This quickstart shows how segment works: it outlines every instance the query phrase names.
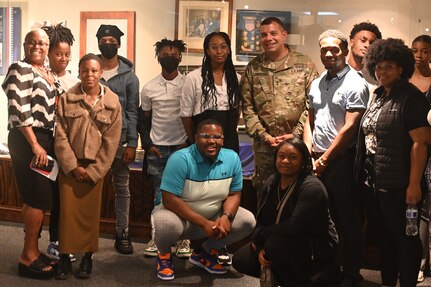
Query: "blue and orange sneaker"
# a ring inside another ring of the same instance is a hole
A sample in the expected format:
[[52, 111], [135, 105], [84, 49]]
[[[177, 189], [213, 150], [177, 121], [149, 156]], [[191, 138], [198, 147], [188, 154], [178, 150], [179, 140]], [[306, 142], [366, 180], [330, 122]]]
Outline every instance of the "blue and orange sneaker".
[[175, 276], [175, 274], [173, 268], [173, 262], [171, 253], [170, 252], [163, 255], [160, 253], [158, 253], [157, 260], [157, 277], [162, 280], [173, 280]]
[[216, 255], [217, 257], [217, 250], [213, 249], [212, 249], [209, 255], [207, 252], [203, 251], [200, 253], [195, 253], [195, 251], [194, 250], [188, 261], [194, 265], [195, 265], [204, 269], [208, 272], [212, 274], [224, 274], [227, 272], [225, 268], [217, 262]]

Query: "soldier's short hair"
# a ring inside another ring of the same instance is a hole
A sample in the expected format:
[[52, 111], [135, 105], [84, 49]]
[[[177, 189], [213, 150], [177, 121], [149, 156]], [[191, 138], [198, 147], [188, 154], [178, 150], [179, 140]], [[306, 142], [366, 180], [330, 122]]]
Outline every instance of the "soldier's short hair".
[[271, 16], [266, 18], [261, 22], [261, 26], [264, 25], [269, 25], [274, 22], [278, 24], [282, 29], [284, 32], [285, 28], [284, 24], [279, 18]]

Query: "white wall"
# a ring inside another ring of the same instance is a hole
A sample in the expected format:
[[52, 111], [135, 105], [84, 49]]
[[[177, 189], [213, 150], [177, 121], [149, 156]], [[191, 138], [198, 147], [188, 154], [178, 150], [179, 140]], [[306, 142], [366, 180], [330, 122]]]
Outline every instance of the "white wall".
[[[340, 30], [348, 35], [354, 23], [368, 20], [378, 25], [384, 37], [395, 37], [404, 39], [408, 45], [414, 37], [425, 32], [424, 28], [431, 25], [431, 17], [429, 13], [431, 6], [431, 0], [365, 0], [361, 1], [351, 0], [299, 0], [233, 0], [232, 29], [231, 38], [235, 39], [236, 10], [248, 5], [249, 9], [258, 10], [292, 11], [292, 33], [301, 34], [306, 40], [304, 45], [293, 47], [302, 52], [310, 55], [322, 71], [318, 50], [317, 35], [327, 28], [334, 28]], [[22, 7], [23, 14], [22, 35], [29, 31], [32, 21], [48, 20], [53, 21], [66, 20], [68, 26], [74, 34], [76, 41], [72, 49], [72, 60], [68, 67], [77, 75], [77, 64], [79, 60], [79, 49], [80, 11], [136, 11], [136, 22], [135, 57], [136, 73], [142, 86], [160, 72], [160, 68], [154, 56], [154, 43], [165, 37], [174, 38], [175, 16], [175, 0], [57, 0], [19, 0], [17, 1], [0, 1], [0, 6]], [[0, 89], [0, 142], [7, 142], [7, 103], [5, 93]], [[298, 27], [298, 19], [306, 12], [317, 13], [318, 11], [337, 12], [337, 16], [317, 16], [314, 25], [303, 27]], [[201, 63], [202, 55], [196, 54], [184, 55], [182, 64], [197, 65]], [[235, 64], [244, 65], [248, 62], [235, 61]], [[4, 77], [0, 75], [0, 83]], [[232, 50], [235, 50], [234, 40]]]

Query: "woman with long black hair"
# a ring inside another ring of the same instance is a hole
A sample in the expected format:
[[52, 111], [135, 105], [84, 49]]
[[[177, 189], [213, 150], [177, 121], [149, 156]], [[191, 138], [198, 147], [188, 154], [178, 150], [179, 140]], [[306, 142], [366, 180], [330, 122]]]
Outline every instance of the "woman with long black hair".
[[237, 129], [239, 114], [240, 91], [239, 84], [239, 76], [236, 72], [232, 61], [231, 42], [228, 35], [223, 32], [213, 32], [206, 36], [204, 42], [204, 57], [202, 63], [202, 67], [189, 73], [184, 85], [181, 100], [181, 116], [188, 139], [190, 143], [194, 143], [194, 131], [197, 125], [202, 121], [206, 119], [215, 119], [221, 123], [224, 131], [224, 147], [239, 152], [239, 143]]

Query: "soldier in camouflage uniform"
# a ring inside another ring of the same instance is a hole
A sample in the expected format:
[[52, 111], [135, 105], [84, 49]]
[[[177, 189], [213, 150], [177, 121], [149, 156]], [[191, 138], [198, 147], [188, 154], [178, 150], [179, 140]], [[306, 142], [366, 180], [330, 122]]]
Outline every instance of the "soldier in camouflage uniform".
[[255, 172], [252, 180], [257, 193], [259, 203], [261, 189], [267, 178], [274, 172], [273, 161], [275, 147], [285, 139], [297, 135], [302, 138], [303, 126], [308, 114], [308, 105], [307, 98], [309, 89], [313, 80], [318, 77], [317, 69], [309, 57], [289, 49], [285, 42], [287, 35], [282, 22], [277, 17], [269, 17], [262, 21], [260, 28], [262, 46], [264, 53], [258, 56], [248, 64], [241, 82], [242, 96], [242, 111], [246, 126], [246, 131], [253, 139], [253, 148], [255, 160]]

